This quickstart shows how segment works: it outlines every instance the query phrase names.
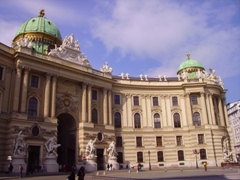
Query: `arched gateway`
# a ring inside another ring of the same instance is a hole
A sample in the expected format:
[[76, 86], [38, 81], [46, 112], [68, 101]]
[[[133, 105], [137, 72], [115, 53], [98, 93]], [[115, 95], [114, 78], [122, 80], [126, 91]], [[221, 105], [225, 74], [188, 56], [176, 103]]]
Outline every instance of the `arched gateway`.
[[58, 149], [58, 157], [57, 161], [59, 165], [68, 165], [69, 168], [76, 164], [76, 132], [77, 134], [76, 127], [76, 122], [73, 116], [69, 114], [65, 113], [64, 113], [57, 116], [58, 122], [58, 129], [57, 127], [58, 133], [57, 132], [58, 138], [58, 144], [62, 144], [61, 145]]

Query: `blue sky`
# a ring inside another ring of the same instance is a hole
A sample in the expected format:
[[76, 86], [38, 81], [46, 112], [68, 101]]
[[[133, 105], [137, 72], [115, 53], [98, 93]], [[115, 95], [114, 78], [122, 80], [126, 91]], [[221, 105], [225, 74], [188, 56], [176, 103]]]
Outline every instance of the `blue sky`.
[[149, 77], [155, 77], [159, 75], [165, 75], [169, 77], [175, 77], [179, 66], [183, 61], [187, 59], [186, 55], [189, 51], [191, 58], [200, 61], [207, 71], [211, 68], [215, 69], [216, 75], [221, 77], [227, 92], [226, 96], [228, 103], [240, 100], [240, 0], [150, 0], [78, 0], [74, 1], [58, 0], [1, 0], [0, 9], [0, 42], [9, 46], [21, 24], [30, 18], [38, 16], [41, 8], [45, 9], [45, 17], [53, 21], [58, 27], [63, 38], [73, 33], [75, 37], [75, 39], [79, 41], [81, 50], [88, 58], [93, 68], [99, 70], [103, 65], [107, 61], [113, 69], [113, 74], [128, 73], [133, 77], [139, 77], [140, 74], [148, 74]]

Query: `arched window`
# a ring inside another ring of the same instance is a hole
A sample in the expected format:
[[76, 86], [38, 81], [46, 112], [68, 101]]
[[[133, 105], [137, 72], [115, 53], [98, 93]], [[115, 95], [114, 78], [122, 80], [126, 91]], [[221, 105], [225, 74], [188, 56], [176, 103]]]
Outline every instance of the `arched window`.
[[134, 114], [134, 122], [135, 128], [141, 128], [141, 124], [140, 115], [141, 114], [138, 113]]
[[158, 162], [163, 162], [164, 161], [163, 152], [164, 151], [159, 151], [157, 152]]
[[180, 116], [178, 113], [175, 113], [173, 117], [174, 117], [174, 128], [180, 128], [181, 127]]
[[183, 161], [184, 159], [184, 152], [181, 150], [179, 150], [178, 153], [178, 161]]
[[119, 163], [123, 163], [123, 153], [122, 152], [118, 152], [117, 161]]
[[200, 149], [200, 159], [207, 159], [206, 152], [206, 150], [204, 149]]
[[154, 127], [157, 128], [161, 128], [160, 117], [161, 116], [157, 113], [155, 113], [154, 116]]
[[97, 109], [93, 108], [92, 111], [92, 123], [98, 124], [98, 113]]
[[143, 153], [141, 152], [137, 152], [137, 162], [139, 163], [143, 162]]
[[121, 128], [121, 114], [118, 112], [117, 111], [114, 115], [114, 118], [115, 128]]
[[201, 122], [200, 115], [198, 112], [194, 112], [193, 115], [193, 125], [196, 126], [201, 126]]
[[29, 99], [28, 106], [28, 116], [32, 116], [36, 117], [37, 115], [38, 104], [38, 100], [34, 97], [32, 97]]

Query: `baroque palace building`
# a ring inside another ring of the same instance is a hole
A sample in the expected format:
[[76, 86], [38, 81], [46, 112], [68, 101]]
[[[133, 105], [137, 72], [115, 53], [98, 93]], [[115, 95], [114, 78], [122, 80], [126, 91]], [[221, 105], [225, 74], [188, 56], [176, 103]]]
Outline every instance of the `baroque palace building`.
[[[97, 170], [105, 169], [106, 161], [106, 149], [112, 141], [116, 141], [117, 157], [118, 163], [124, 167], [128, 164], [135, 165], [139, 162], [146, 168], [150, 167], [191, 167], [202, 166], [202, 162], [207, 162], [209, 166], [219, 166], [230, 152], [234, 153], [232, 135], [228, 120], [225, 95], [226, 91], [220, 77], [215, 75], [215, 71], [211, 69], [207, 72], [201, 63], [191, 58], [189, 54], [176, 71], [176, 77], [159, 76], [153, 78], [143, 74], [136, 78], [123, 73], [119, 76], [112, 75], [112, 69], [107, 63], [99, 70], [93, 69], [88, 59], [81, 51], [78, 43], [73, 34], [63, 40], [57, 26], [50, 20], [44, 17], [44, 10], [41, 10], [38, 17], [31, 18], [22, 24], [13, 40], [11, 48], [0, 42], [0, 170], [6, 170], [10, 160], [13, 164], [14, 170], [18, 171], [18, 165], [23, 164], [25, 170], [31, 165], [45, 165], [47, 171], [59, 171], [51, 169], [50, 164], [56, 163], [60, 165], [64, 164], [82, 166], [85, 162], [85, 150], [89, 141], [95, 139]], [[49, 157], [47, 143], [52, 137], [56, 137], [57, 141], [61, 146], [57, 148], [57, 155]]]

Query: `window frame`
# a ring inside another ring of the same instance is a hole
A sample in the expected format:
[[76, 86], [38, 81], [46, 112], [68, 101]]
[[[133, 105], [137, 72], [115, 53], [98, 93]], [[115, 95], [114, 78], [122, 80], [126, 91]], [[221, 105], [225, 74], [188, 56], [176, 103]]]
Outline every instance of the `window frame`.
[[[174, 124], [174, 128], [181, 128], [181, 123], [180, 114], [179, 113], [175, 113], [173, 114]], [[176, 116], [177, 115], [179, 116]]]
[[93, 108], [91, 112], [92, 114], [92, 121], [91, 119], [92, 123], [97, 124], [98, 124], [98, 110], [95, 108]]
[[152, 97], [152, 100], [153, 106], [159, 106], [159, 101], [157, 96], [153, 96], [155, 97]]
[[137, 136], [136, 139], [136, 147], [143, 147], [142, 141], [142, 137]]
[[135, 106], [139, 106], [140, 105], [139, 100], [139, 96], [133, 96], [133, 105]]
[[139, 113], [135, 113], [134, 116], [134, 128], [139, 129], [141, 128], [141, 117]]
[[173, 96], [172, 99], [172, 106], [178, 106], [178, 97], [177, 96]]
[[204, 134], [198, 134], [198, 144], [204, 144]]
[[198, 97], [200, 96], [196, 95], [192, 95], [190, 96], [191, 100], [191, 104], [194, 105], [198, 105], [199, 104], [198, 101]]
[[183, 145], [182, 136], [176, 136], [176, 145], [178, 146], [182, 146]]
[[[160, 114], [159, 113], [155, 113], [153, 117], [154, 117], [154, 128], [161, 128], [161, 123]], [[160, 116], [158, 118], [154, 116], [156, 115]]]
[[[28, 101], [28, 113], [27, 111], [28, 116], [35, 117], [39, 116], [38, 115], [38, 99], [35, 97], [30, 97]], [[35, 101], [32, 101], [33, 100]]]
[[200, 149], [199, 152], [201, 161], [202, 160], [206, 160], [207, 158], [207, 156], [206, 149]]
[[114, 104], [116, 105], [120, 105], [121, 104], [121, 100], [119, 99], [121, 99], [119, 94], [114, 94], [114, 98], [113, 96], [114, 100]]
[[162, 136], [157, 136], [156, 139], [156, 146], [158, 147], [162, 147], [163, 145], [163, 140]]
[[[117, 112], [115, 112], [114, 115], [114, 127], [117, 128], [122, 128], [121, 119], [121, 113]], [[118, 113], [119, 116], [118, 117], [116, 116]]]
[[163, 151], [157, 151], [157, 156], [158, 162], [164, 162], [164, 158]]
[[139, 152], [141, 151], [137, 152], [137, 162], [139, 163], [143, 163], [143, 152]]
[[116, 147], [123, 147], [123, 145], [122, 136], [116, 136]]
[[30, 83], [30, 87], [35, 88], [39, 88], [39, 81], [40, 77], [34, 74], [31, 75]]
[[178, 161], [184, 161], [184, 151], [182, 150], [178, 150]]
[[92, 100], [98, 100], [98, 91], [94, 89], [92, 89]]
[[[196, 126], [201, 126], [201, 117], [199, 112], [194, 112], [193, 115], [193, 125]], [[199, 115], [196, 115], [197, 114]]]

